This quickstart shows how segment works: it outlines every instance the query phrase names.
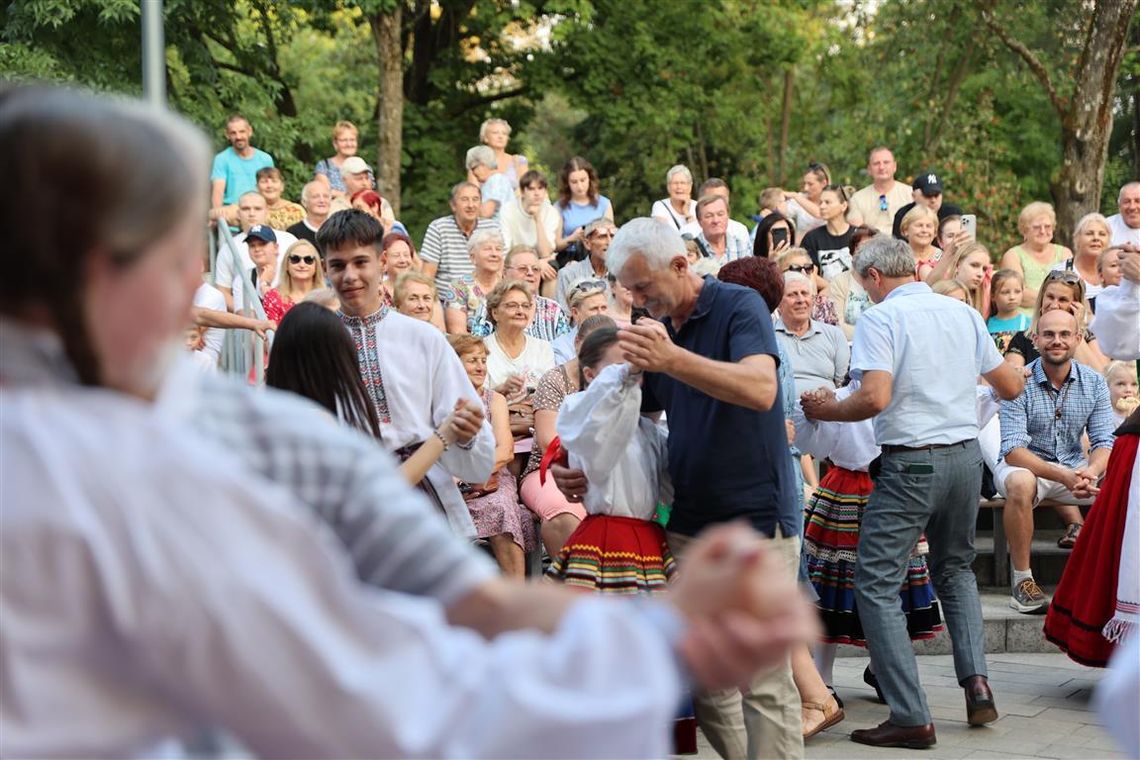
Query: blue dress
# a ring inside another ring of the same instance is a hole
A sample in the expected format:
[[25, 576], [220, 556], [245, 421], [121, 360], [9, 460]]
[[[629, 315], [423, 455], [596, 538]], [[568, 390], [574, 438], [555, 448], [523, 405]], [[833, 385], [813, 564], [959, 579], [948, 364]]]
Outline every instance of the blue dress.
[[567, 237], [579, 228], [596, 219], [603, 217], [610, 206], [610, 199], [600, 194], [597, 199], [597, 205], [580, 204], [570, 201], [565, 207], [560, 202], [555, 204], [562, 216], [563, 225], [562, 236]]

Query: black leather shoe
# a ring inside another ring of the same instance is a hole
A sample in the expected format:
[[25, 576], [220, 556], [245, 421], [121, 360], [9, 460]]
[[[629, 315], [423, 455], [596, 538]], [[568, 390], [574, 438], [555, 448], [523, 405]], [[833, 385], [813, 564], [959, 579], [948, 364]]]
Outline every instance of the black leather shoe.
[[931, 723], [921, 726], [898, 726], [886, 721], [873, 728], [854, 730], [851, 734], [852, 741], [863, 744], [880, 747], [899, 747], [913, 749], [923, 749], [931, 747], [936, 744], [935, 726]]
[[877, 678], [868, 665], [863, 672], [863, 679], [865, 683], [873, 688], [879, 701], [885, 704], [885, 699], [879, 685]]
[[976, 675], [969, 678], [964, 685], [968, 724], [972, 726], [979, 726], [996, 721], [998, 717], [994, 697], [985, 676]]

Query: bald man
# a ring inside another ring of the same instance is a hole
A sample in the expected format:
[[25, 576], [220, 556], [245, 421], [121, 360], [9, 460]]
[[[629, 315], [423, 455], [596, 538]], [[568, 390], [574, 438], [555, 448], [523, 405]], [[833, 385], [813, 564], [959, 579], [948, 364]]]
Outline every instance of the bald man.
[[[1098, 483], [1105, 470], [1113, 441], [1114, 422], [1107, 386], [1099, 372], [1072, 360], [1082, 336], [1076, 318], [1068, 312], [1058, 309], [1044, 313], [1038, 323], [1034, 343], [1041, 356], [1025, 367], [1029, 373], [1024, 392], [1016, 399], [1001, 403], [1002, 458], [995, 472], [995, 481], [1006, 500], [1002, 518], [1009, 543], [1012, 572], [1010, 607], [1024, 614], [1045, 613], [1049, 601], [1035, 582], [1030, 567], [1030, 550], [1033, 533], [1032, 509], [1046, 499], [1074, 506], [1069, 514], [1067, 533], [1076, 538], [1083, 523], [1078, 505], [1089, 505], [1099, 490]], [[1082, 435], [1087, 431], [1091, 446], [1087, 462], [1083, 454]]]

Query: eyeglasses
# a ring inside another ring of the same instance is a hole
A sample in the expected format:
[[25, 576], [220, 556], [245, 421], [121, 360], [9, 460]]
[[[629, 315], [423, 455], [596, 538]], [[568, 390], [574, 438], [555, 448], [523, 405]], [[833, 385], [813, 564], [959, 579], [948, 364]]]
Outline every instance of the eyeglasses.
[[501, 308], [510, 311], [522, 311], [529, 310], [532, 304], [528, 301], [522, 302], [513, 302], [506, 302], [501, 304]]
[[600, 279], [587, 279], [577, 282], [571, 289], [569, 295], [573, 296], [582, 293], [592, 291], [603, 291], [607, 288], [607, 284], [606, 280]]
[[538, 265], [512, 265], [509, 269], [525, 273], [537, 273], [541, 272], [541, 267]]
[[788, 267], [786, 271], [798, 272], [804, 274], [809, 274], [813, 272], [815, 268], [814, 264], [808, 263], [810, 264], [796, 265], [792, 265]]
[[879, 197], [879, 210], [882, 212], [886, 212], [889, 208], [889, 204], [887, 198], [885, 194], [881, 194]]
[[308, 265], [310, 265], [314, 263], [317, 258], [311, 255], [301, 255], [293, 254], [288, 257], [289, 263], [296, 264], [303, 262]]

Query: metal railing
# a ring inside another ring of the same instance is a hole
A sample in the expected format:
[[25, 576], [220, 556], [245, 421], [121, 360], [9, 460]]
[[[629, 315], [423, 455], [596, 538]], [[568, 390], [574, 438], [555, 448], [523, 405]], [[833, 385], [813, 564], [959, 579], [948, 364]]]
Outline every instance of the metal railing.
[[[272, 332], [268, 333], [268, 340], [261, 339], [254, 331], [241, 329], [226, 329], [219, 366], [222, 371], [249, 378], [250, 382], [257, 385], [264, 384], [265, 353], [272, 344]], [[242, 274], [235, 279], [240, 283], [242, 308], [233, 310], [237, 314], [262, 320], [266, 319], [260, 296], [247, 273], [235, 240], [224, 220], [219, 220], [217, 238], [213, 233], [209, 234], [210, 280], [216, 284], [217, 259], [222, 256], [228, 256], [231, 263], [231, 271]]]

